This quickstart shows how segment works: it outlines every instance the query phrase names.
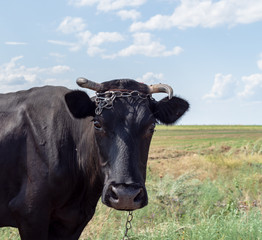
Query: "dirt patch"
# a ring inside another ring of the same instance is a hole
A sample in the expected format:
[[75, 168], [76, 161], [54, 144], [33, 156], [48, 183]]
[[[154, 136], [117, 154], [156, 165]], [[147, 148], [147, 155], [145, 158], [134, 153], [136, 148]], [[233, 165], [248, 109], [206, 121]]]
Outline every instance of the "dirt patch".
[[220, 149], [222, 153], [225, 153], [230, 151], [231, 149], [231, 147], [226, 145], [222, 145]]
[[149, 154], [149, 160], [169, 159], [174, 159], [189, 155], [193, 154], [190, 152], [179, 150], [175, 150], [168, 148], [156, 148], [152, 150], [151, 150]]
[[[160, 179], [166, 175], [172, 176], [176, 178], [184, 174], [189, 172], [193, 172], [199, 180], [202, 180], [208, 178], [212, 179], [216, 176], [217, 170], [216, 171], [217, 166], [211, 162], [207, 162], [203, 157], [197, 154], [193, 154], [177, 152], [173, 152], [165, 155], [166, 156], [171, 155], [171, 157], [150, 157], [148, 163], [148, 168], [152, 171], [154, 175], [157, 175]], [[165, 153], [160, 153], [163, 154]]]

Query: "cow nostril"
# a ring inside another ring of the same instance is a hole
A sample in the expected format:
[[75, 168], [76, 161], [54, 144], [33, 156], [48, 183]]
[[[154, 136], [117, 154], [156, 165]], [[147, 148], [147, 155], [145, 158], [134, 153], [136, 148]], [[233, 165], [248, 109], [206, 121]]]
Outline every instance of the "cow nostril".
[[115, 187], [111, 186], [110, 188], [111, 192], [110, 190], [111, 194], [111, 196], [114, 200], [118, 200], [119, 199], [117, 195], [117, 191]]
[[113, 183], [108, 186], [104, 195], [102, 195], [102, 202], [107, 205], [107, 206], [112, 207], [118, 210], [134, 210], [142, 207], [146, 205], [147, 205], [147, 195], [146, 191], [144, 187], [138, 186], [135, 184], [115, 184]]
[[142, 197], [143, 199], [144, 193], [143, 188], [140, 188], [137, 194], [134, 199], [134, 202], [138, 202], [141, 201]]

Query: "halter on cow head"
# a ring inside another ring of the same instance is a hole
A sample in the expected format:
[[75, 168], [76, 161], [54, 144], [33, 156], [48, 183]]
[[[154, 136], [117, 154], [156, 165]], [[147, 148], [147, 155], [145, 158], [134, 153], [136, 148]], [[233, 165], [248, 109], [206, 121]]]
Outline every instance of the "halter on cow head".
[[[102, 202], [108, 206], [120, 210], [133, 210], [144, 207], [148, 201], [145, 185], [146, 175], [146, 168], [149, 148], [156, 122], [160, 122], [164, 124], [172, 124], [177, 120], [188, 110], [189, 106], [188, 102], [180, 98], [173, 96], [173, 91], [170, 86], [163, 84], [151, 85], [151, 86], [128, 79], [114, 80], [102, 83], [97, 83], [83, 78], [79, 78], [76, 83], [82, 87], [96, 91], [96, 97], [91, 99], [84, 93], [80, 91], [75, 91], [70, 94], [66, 95], [66, 102], [72, 114], [77, 118], [83, 118], [88, 116], [93, 118], [94, 137], [99, 154], [99, 163], [103, 178], [104, 184], [102, 195]], [[155, 101], [151, 95], [158, 92], [167, 93], [169, 97], [166, 97], [160, 101]]]

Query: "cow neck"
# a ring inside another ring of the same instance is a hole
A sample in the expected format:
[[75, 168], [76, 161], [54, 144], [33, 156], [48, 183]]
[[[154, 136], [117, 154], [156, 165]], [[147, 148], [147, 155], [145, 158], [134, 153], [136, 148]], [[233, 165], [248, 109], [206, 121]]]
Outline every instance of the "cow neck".
[[101, 174], [99, 166], [99, 162], [97, 149], [95, 141], [94, 130], [93, 131], [92, 125], [91, 118], [86, 119], [82, 120], [82, 131], [81, 136], [84, 136], [80, 139], [79, 140], [77, 152], [78, 154], [78, 162], [80, 169], [81, 167], [81, 172], [83, 172], [85, 178], [87, 178], [86, 180], [94, 182], [101, 182]]

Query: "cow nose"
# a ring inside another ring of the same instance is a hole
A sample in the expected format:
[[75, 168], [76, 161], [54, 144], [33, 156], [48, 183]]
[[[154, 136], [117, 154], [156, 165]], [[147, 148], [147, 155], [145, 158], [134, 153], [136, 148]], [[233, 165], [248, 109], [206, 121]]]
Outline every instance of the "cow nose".
[[147, 205], [147, 196], [146, 191], [143, 187], [135, 185], [129, 184], [131, 185], [123, 184], [110, 184], [107, 190], [105, 204], [118, 210], [134, 210], [140, 208], [141, 208], [146, 205]]

